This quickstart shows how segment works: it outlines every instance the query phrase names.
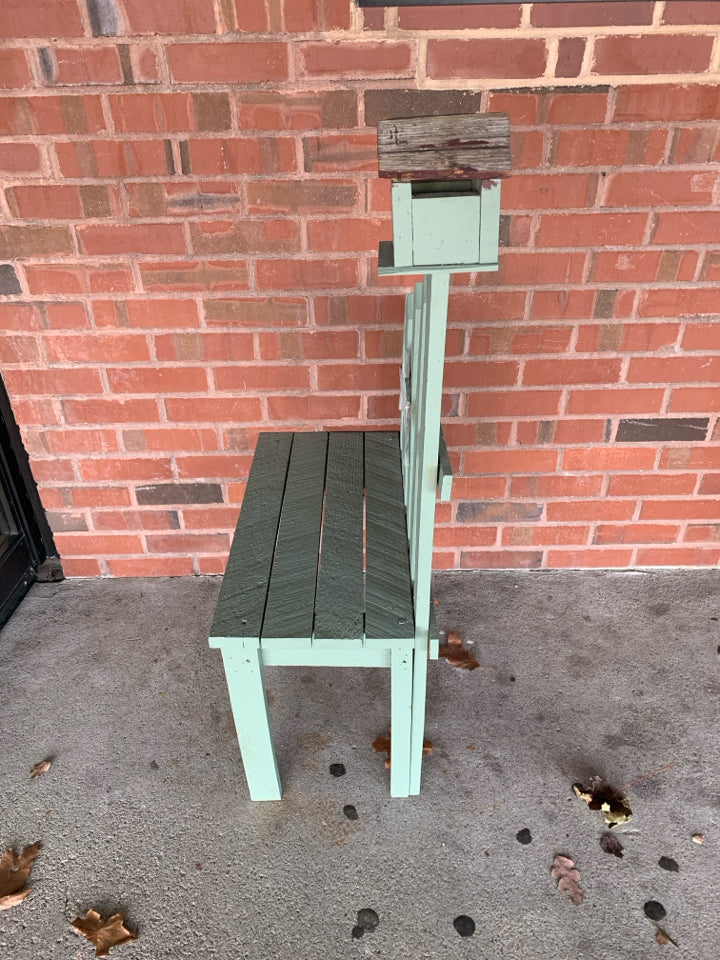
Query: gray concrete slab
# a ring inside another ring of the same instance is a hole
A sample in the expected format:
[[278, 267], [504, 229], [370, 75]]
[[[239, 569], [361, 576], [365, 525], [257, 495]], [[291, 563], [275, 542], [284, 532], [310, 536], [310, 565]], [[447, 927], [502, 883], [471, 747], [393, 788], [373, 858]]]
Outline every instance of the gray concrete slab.
[[[117, 957], [273, 960], [280, 957], [497, 958], [504, 960], [642, 960], [676, 950], [659, 944], [642, 904], [658, 899], [668, 911], [664, 925], [685, 957], [716, 960], [720, 938], [719, 674], [720, 596], [717, 571], [649, 573], [505, 572], [440, 574], [435, 580], [439, 621], [470, 643], [482, 667], [467, 674], [442, 661], [430, 665], [427, 732], [436, 750], [425, 762], [422, 794], [407, 800], [390, 800], [388, 771], [370, 744], [389, 722], [388, 671], [272, 668], [266, 676], [285, 799], [264, 805], [248, 801], [219, 655], [205, 644], [219, 579], [80, 581], [35, 586], [0, 635], [0, 847], [44, 843], [32, 875], [33, 892], [23, 904], [0, 914], [0, 956], [20, 960], [93, 957], [93, 949], [73, 932], [67, 920], [90, 907], [124, 911], [139, 940], [111, 951]], [[627, 784], [635, 817], [616, 830], [626, 850], [622, 861], [601, 851], [602, 818], [573, 795], [572, 783], [593, 773]], [[549, 875], [557, 852], [573, 857], [582, 874], [584, 903], [574, 906]], [[358, 940], [350, 936], [359, 908], [376, 909], [381, 924]], [[475, 936], [461, 939], [452, 924], [461, 913], [475, 919]], [[50, 753], [57, 758], [48, 774], [30, 781], [29, 768]], [[679, 873], [659, 868], [660, 856], [675, 858]], [[344, 763], [346, 776], [330, 776], [331, 763]], [[522, 846], [515, 835], [529, 828], [533, 842]], [[358, 820], [344, 817], [345, 804], [356, 805]]]

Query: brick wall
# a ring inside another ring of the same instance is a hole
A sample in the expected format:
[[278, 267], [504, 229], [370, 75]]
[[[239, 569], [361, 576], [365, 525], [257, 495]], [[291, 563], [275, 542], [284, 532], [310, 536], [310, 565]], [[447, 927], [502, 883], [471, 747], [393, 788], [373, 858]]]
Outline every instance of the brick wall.
[[436, 563], [448, 567], [715, 565], [720, 561], [720, 381], [718, 160], [720, 2], [568, 3], [358, 10], [349, 0], [9, 0], [0, 7], [0, 177], [0, 365], [68, 575], [146, 575], [222, 571], [257, 433], [261, 428], [395, 426], [404, 285], [375, 274], [377, 240], [390, 237], [389, 186], [376, 178], [375, 125], [380, 117], [497, 109], [511, 112], [515, 176], [504, 185], [500, 273], [460, 277], [452, 287], [445, 404], [446, 432], [459, 476], [454, 503], [440, 506]]

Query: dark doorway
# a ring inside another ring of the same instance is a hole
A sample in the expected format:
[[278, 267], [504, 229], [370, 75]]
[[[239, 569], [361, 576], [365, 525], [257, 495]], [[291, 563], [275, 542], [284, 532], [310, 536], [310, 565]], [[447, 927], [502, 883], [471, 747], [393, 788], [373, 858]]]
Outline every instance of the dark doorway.
[[14, 419], [5, 387], [0, 378], [0, 627], [4, 624], [39, 574], [41, 579], [62, 579], [62, 574], [51, 534], [30, 469], [27, 455]]

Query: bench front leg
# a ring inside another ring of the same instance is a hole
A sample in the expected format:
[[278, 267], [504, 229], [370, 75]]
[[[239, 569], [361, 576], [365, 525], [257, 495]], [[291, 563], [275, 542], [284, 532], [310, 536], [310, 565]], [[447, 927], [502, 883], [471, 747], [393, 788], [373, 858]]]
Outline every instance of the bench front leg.
[[405, 797], [409, 796], [410, 776], [413, 682], [413, 649], [406, 645], [404, 648], [394, 647], [391, 652], [391, 763], [390, 770], [391, 776], [390, 791], [392, 797]]
[[252, 800], [281, 800], [281, 788], [270, 728], [266, 695], [263, 679], [263, 668], [259, 644], [256, 648], [223, 646], [222, 651], [228, 687], [235, 724], [250, 794]]

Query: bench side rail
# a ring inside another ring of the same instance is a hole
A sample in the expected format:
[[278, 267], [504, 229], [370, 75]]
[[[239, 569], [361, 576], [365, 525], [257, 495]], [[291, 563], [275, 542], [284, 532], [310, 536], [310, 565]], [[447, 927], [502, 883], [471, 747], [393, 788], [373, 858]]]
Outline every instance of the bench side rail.
[[414, 608], [417, 644], [427, 642], [430, 622], [432, 557], [439, 458], [440, 419], [449, 287], [449, 274], [436, 273], [425, 277], [408, 296], [406, 306], [405, 341], [403, 350], [401, 442], [411, 570], [414, 593]]

